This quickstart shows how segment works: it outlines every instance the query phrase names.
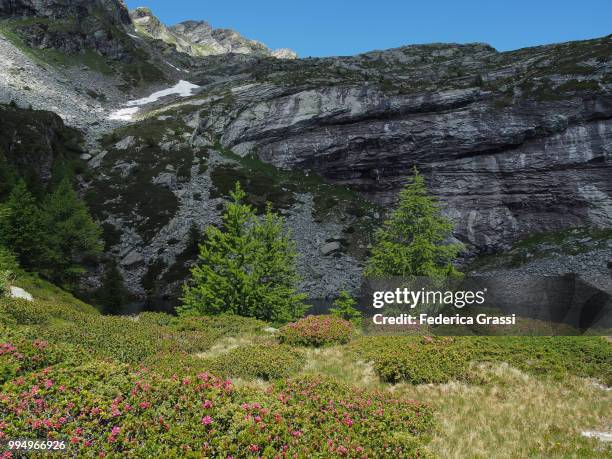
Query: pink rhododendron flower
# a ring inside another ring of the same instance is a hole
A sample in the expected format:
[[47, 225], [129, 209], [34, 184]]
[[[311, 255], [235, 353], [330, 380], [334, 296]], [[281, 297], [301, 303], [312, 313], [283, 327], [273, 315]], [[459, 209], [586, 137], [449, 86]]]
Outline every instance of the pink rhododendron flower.
[[338, 454], [343, 456], [347, 454], [348, 453], [348, 449], [346, 447], [342, 446], [338, 446], [338, 449], [337, 447], [336, 451]]
[[211, 417], [207, 415], [202, 418], [201, 423], [204, 425], [210, 425], [213, 421]]

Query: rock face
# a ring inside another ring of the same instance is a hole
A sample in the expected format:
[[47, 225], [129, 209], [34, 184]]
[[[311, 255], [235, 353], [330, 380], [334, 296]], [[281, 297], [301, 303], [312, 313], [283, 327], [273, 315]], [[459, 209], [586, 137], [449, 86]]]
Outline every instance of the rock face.
[[68, 54], [81, 53], [89, 49], [111, 58], [129, 60], [129, 49], [117, 35], [117, 31], [131, 29], [131, 22], [128, 11], [122, 0], [1, 0], [0, 5], [0, 17], [31, 17], [36, 19], [17, 24], [16, 31], [29, 47], [43, 49], [55, 49]]
[[74, 18], [78, 20], [89, 19], [97, 11], [104, 11], [104, 16], [112, 20], [115, 25], [119, 24], [128, 25], [130, 22], [128, 10], [123, 0], [0, 0], [0, 16], [34, 16], [58, 19]]
[[152, 38], [161, 40], [175, 47], [177, 51], [196, 57], [234, 53], [239, 54], [249, 54], [268, 57], [275, 57], [281, 59], [294, 59], [298, 56], [293, 51], [286, 49], [272, 51], [263, 44], [259, 42], [242, 37], [239, 33], [228, 29], [213, 29], [210, 24], [204, 21], [196, 21], [190, 20], [168, 27], [161, 23], [148, 8], [140, 7], [130, 12], [130, 16], [136, 29], [142, 34]]
[[59, 116], [51, 112], [35, 111], [0, 104], [0, 169], [5, 161], [22, 172], [23, 176], [38, 177], [42, 184], [46, 184], [52, 178], [53, 170], [66, 162], [73, 160], [80, 151], [81, 138], [79, 133], [73, 129], [66, 127]]
[[[391, 203], [415, 165], [425, 174], [430, 190], [441, 199], [456, 226], [456, 237], [478, 250], [492, 250], [507, 247], [511, 241], [533, 232], [551, 231], [577, 225], [612, 226], [612, 97], [611, 60], [612, 40], [608, 37], [593, 41], [537, 48], [502, 54], [484, 45], [446, 45], [418, 46], [348, 58], [299, 61], [299, 71], [314, 78], [296, 81], [298, 68], [285, 67], [281, 82], [292, 87], [282, 92], [277, 84], [244, 86], [234, 91], [235, 103], [224, 114], [203, 120], [201, 132], [215, 131], [223, 145], [243, 155], [253, 154], [278, 168], [312, 170], [331, 181], [359, 191], [380, 204]], [[314, 81], [315, 70], [323, 79], [328, 73], [327, 84]]]

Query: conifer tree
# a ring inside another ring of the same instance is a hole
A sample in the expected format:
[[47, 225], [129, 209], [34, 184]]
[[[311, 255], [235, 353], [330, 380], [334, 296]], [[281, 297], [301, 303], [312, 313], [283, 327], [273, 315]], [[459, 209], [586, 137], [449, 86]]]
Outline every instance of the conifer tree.
[[232, 201], [226, 204], [222, 220], [222, 230], [211, 225], [206, 228], [204, 242], [200, 245], [199, 262], [191, 270], [192, 280], [184, 286], [183, 305], [176, 309], [182, 315], [194, 315], [232, 313], [277, 322], [286, 322], [300, 317], [305, 311], [303, 300], [306, 296], [295, 291], [299, 280], [295, 267], [296, 253], [294, 244], [284, 226], [284, 220], [273, 213], [269, 206], [264, 216], [258, 218], [252, 206], [244, 203], [245, 193], [237, 182], [235, 189], [231, 194]]
[[44, 231], [40, 210], [33, 195], [29, 192], [24, 181], [20, 180], [12, 190], [0, 214], [0, 243], [13, 252], [17, 257], [21, 265], [26, 269], [32, 269], [36, 267], [41, 257], [41, 243]]
[[128, 299], [128, 293], [125, 287], [123, 277], [117, 266], [117, 264], [114, 260], [107, 263], [101, 286], [96, 295], [98, 303], [102, 306], [104, 313], [109, 314], [117, 314], [121, 312], [126, 304]]
[[397, 276], [407, 278], [421, 276], [436, 279], [460, 276], [460, 274], [451, 263], [462, 249], [462, 244], [445, 243], [452, 232], [453, 226], [450, 220], [441, 215], [440, 208], [435, 199], [429, 195], [423, 178], [415, 167], [414, 175], [399, 195], [398, 206], [377, 232], [371, 254], [365, 270], [365, 275], [376, 278]]
[[355, 324], [359, 324], [361, 317], [361, 312], [354, 307], [357, 303], [355, 299], [346, 291], [341, 291], [338, 298], [333, 302], [333, 307], [328, 311], [333, 315], [344, 319], [352, 322]]
[[82, 264], [87, 258], [94, 257], [102, 251], [103, 245], [101, 241], [102, 230], [89, 214], [85, 203], [79, 199], [69, 180], [66, 178], [61, 181], [56, 190], [45, 199], [42, 210], [43, 217], [42, 219], [46, 233], [42, 243], [43, 250], [41, 264], [43, 273], [48, 277], [61, 284], [70, 286], [84, 271]]

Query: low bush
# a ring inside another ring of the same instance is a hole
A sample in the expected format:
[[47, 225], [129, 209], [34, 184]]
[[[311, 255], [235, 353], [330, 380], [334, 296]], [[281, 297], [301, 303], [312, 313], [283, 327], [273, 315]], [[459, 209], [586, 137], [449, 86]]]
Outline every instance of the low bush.
[[229, 314], [222, 314], [213, 316], [185, 316], [177, 318], [177, 328], [180, 330], [201, 330], [209, 332], [215, 332], [220, 336], [237, 336], [243, 334], [258, 334], [268, 323], [252, 318]]
[[279, 335], [279, 340], [283, 343], [300, 346], [313, 346], [317, 347], [326, 345], [337, 344], [344, 344], [350, 341], [354, 333], [353, 325], [348, 321], [334, 316], [324, 315], [322, 316], [308, 316], [293, 323], [288, 324], [281, 329]]
[[363, 391], [320, 378], [297, 379], [279, 383], [268, 390], [235, 387], [230, 380], [221, 379], [202, 373], [195, 377], [164, 377], [144, 371], [132, 372], [127, 366], [95, 361], [82, 366], [66, 368], [54, 367], [32, 373], [4, 384], [0, 401], [0, 432], [4, 438], [41, 438], [67, 440], [70, 454], [79, 457], [233, 457], [237, 458], [308, 457], [316, 458], [365, 457], [423, 457], [423, 447], [433, 427], [432, 413], [427, 405], [384, 392]]
[[393, 383], [404, 381], [414, 384], [441, 383], [465, 378], [469, 367], [470, 356], [460, 350], [432, 340], [432, 342], [416, 343], [407, 347], [392, 347], [376, 356], [374, 360], [374, 369], [383, 381]]
[[47, 323], [51, 320], [52, 315], [48, 308], [47, 309], [43, 303], [14, 298], [0, 298], [0, 315], [11, 319], [16, 325], [35, 325]]
[[162, 326], [167, 326], [175, 323], [177, 319], [173, 316], [162, 312], [156, 312], [146, 311], [138, 314], [137, 319], [140, 322], [146, 324]]
[[349, 351], [354, 352], [358, 358], [373, 362], [375, 370], [383, 380], [392, 382], [403, 380], [415, 383], [426, 382], [441, 382], [451, 379], [461, 379], [465, 374], [465, 370], [470, 362], [486, 362], [497, 363], [504, 362], [531, 374], [558, 379], [565, 377], [569, 374], [584, 377], [595, 377], [607, 384], [612, 383], [612, 345], [601, 337], [569, 336], [548, 337], [508, 336], [467, 337], [367, 336], [360, 338], [349, 345]]
[[235, 348], [212, 359], [207, 359], [207, 366], [213, 373], [233, 377], [249, 379], [260, 378], [266, 380], [278, 379], [297, 373], [303, 366], [305, 362], [303, 353], [287, 345], [277, 345], [257, 344]]
[[18, 325], [39, 325], [48, 324], [54, 319], [62, 321], [70, 321], [81, 320], [82, 318], [101, 317], [95, 310], [86, 309], [82, 309], [79, 304], [61, 303], [36, 299], [32, 301], [14, 298], [0, 298], [0, 316], [5, 316], [9, 317]]
[[38, 370], [63, 362], [67, 362], [76, 363], [80, 362], [84, 354], [71, 346], [59, 346], [48, 343], [47, 341], [36, 339], [32, 341], [21, 337], [17, 337], [9, 340], [0, 339], [0, 385], [5, 382], [26, 374], [31, 371]]

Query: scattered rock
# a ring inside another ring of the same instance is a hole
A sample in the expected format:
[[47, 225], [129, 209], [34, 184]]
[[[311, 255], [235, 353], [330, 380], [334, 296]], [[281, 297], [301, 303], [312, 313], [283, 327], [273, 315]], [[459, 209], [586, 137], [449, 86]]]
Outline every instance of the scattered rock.
[[115, 144], [114, 147], [117, 150], [125, 150], [131, 147], [135, 144], [135, 138], [132, 136], [128, 136], [126, 137]]
[[336, 241], [332, 241], [323, 245], [320, 249], [321, 253], [324, 255], [328, 255], [341, 249], [341, 245], [340, 243]]
[[33, 301], [33, 297], [30, 293], [19, 287], [14, 286], [10, 286], [10, 295], [12, 298], [16, 298], [23, 299], [29, 301]]
[[144, 258], [142, 254], [142, 253], [136, 251], [132, 251], [125, 256], [121, 262], [121, 265], [128, 267], [138, 264], [143, 262]]

